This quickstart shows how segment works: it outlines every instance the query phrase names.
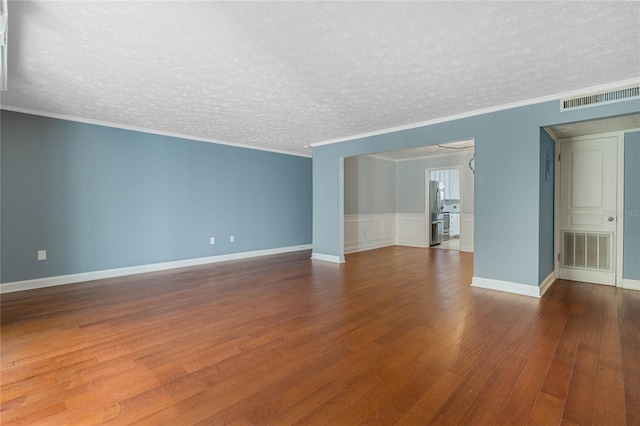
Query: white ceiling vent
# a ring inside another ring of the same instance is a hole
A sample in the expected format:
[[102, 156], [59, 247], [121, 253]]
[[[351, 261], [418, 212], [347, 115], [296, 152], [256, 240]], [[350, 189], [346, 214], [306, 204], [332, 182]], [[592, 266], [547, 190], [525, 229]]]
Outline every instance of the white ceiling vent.
[[573, 109], [606, 103], [610, 103], [633, 98], [640, 98], [640, 85], [639, 85], [603, 92], [566, 99], [561, 100], [561, 110]]

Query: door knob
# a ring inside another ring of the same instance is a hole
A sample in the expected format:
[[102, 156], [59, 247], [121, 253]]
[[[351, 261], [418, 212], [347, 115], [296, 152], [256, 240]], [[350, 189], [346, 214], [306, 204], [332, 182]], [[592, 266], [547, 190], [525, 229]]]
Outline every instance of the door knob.
[[609, 216], [608, 219], [608, 221], [612, 222], [613, 220], [614, 222], [614, 217], [613, 216]]

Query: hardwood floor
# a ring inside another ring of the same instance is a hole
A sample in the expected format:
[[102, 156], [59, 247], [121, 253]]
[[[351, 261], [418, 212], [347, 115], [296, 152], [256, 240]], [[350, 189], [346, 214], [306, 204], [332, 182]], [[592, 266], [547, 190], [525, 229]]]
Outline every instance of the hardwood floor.
[[471, 287], [472, 254], [457, 251], [391, 247], [348, 255], [346, 265], [310, 261], [308, 251], [1, 295], [1, 424], [183, 424], [284, 425], [427, 424], [640, 425], [640, 292], [558, 280], [541, 300]]

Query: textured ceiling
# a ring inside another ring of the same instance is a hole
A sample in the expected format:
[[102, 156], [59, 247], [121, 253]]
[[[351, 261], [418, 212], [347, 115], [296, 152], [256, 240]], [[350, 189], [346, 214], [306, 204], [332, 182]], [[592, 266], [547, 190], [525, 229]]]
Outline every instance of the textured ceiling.
[[2, 93], [1, 103], [7, 108], [21, 108], [212, 140], [309, 155], [308, 144], [351, 136], [638, 77], [640, 73], [640, 2], [284, 2], [46, 1], [9, 1], [9, 90]]

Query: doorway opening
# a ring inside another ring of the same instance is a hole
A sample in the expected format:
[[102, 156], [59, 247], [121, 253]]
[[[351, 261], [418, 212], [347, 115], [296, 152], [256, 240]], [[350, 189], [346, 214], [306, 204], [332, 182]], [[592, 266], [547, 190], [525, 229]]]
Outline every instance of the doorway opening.
[[[444, 188], [443, 213], [449, 213], [449, 236], [455, 235], [451, 244], [457, 243], [457, 247], [449, 247], [464, 251], [473, 251], [474, 170], [475, 140], [469, 140], [344, 158], [343, 169], [344, 188], [343, 213], [343, 250], [344, 254], [395, 245], [429, 248], [431, 236], [431, 218], [429, 208], [429, 171], [443, 170], [442, 175]], [[458, 182], [456, 186], [450, 184], [449, 179]]]
[[639, 238], [640, 222], [637, 215], [638, 199], [634, 191], [640, 155], [637, 143], [640, 139], [640, 113], [585, 122], [569, 123], [547, 127], [547, 131], [555, 142], [555, 191], [553, 233], [554, 277], [640, 290], [640, 270], [637, 266], [637, 254], [640, 250]]
[[559, 191], [558, 203], [556, 207], [556, 247], [559, 254], [556, 271], [558, 278], [615, 286], [617, 282], [616, 271], [621, 269], [621, 264], [616, 267], [622, 255], [620, 243], [623, 235], [623, 215], [616, 214], [623, 209], [621, 197], [623, 180], [618, 177], [622, 165], [620, 152], [623, 147], [623, 135], [619, 133], [607, 134], [560, 139], [557, 172]]
[[430, 247], [455, 250], [460, 250], [460, 217], [462, 198], [461, 190], [462, 184], [462, 167], [457, 167], [434, 169], [428, 169], [425, 174], [426, 181], [425, 186], [426, 192], [425, 197], [428, 201], [425, 206], [426, 219], [430, 226]]

